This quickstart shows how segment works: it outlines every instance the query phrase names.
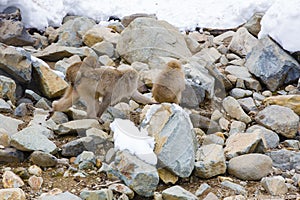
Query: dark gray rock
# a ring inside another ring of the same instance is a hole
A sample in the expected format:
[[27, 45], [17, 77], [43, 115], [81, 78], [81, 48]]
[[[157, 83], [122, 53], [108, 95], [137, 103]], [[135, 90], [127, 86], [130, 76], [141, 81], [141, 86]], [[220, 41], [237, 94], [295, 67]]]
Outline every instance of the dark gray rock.
[[18, 150], [14, 148], [6, 148], [4, 149], [0, 149], [0, 163], [10, 163], [19, 162], [23, 162], [25, 158], [25, 156], [23, 152]]
[[185, 86], [186, 86], [184, 91], [182, 92], [182, 96], [180, 104], [182, 107], [191, 108], [199, 108], [200, 103], [203, 102], [203, 101], [205, 97], [205, 90], [199, 85], [191, 81], [188, 81]]
[[274, 91], [281, 86], [292, 82], [297, 81], [300, 75], [300, 68], [299, 63], [282, 49], [274, 42], [268, 37], [261, 39], [258, 43], [247, 56], [245, 65], [249, 70], [253, 74], [257, 77], [272, 91]]
[[295, 169], [298, 167], [300, 167], [300, 153], [298, 152], [291, 151], [284, 149], [280, 150], [278, 150], [267, 152], [266, 155], [268, 155], [273, 161], [273, 166], [282, 170], [290, 170]]
[[87, 150], [86, 146], [90, 143], [92, 143], [93, 138], [89, 137], [83, 137], [69, 142], [63, 145], [62, 146], [62, 153], [60, 153], [64, 156], [76, 156], [83, 152], [83, 151], [87, 151]]

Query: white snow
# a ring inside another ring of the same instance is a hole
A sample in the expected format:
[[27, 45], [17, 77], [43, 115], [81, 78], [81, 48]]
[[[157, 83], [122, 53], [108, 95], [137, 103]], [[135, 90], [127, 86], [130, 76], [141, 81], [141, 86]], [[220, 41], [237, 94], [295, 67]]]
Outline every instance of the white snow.
[[136, 156], [142, 160], [147, 162], [153, 165], [157, 165], [157, 157], [155, 153], [153, 151], [155, 143], [154, 138], [149, 136], [148, 135], [147, 131], [145, 129], [141, 129], [141, 132], [134, 124], [134, 123], [129, 120], [125, 120], [117, 118], [109, 125], [111, 129], [114, 133], [114, 146], [115, 150], [121, 150], [119, 151], [127, 150], [132, 154], [136, 155]]
[[137, 13], [141, 13], [156, 14], [159, 19], [167, 21], [182, 30], [187, 29], [192, 29], [196, 27], [215, 28], [233, 28], [238, 26], [245, 22], [256, 12], [267, 12], [263, 18], [262, 23], [262, 31], [259, 36], [261, 37], [269, 34], [287, 50], [292, 52], [300, 50], [300, 41], [297, 37], [300, 33], [300, 0], [289, 0], [288, 2], [283, 0], [190, 0], [186, 1], [172, 0], [126, 0], [85, 0], [87, 1], [76, 0], [0, 0], [0, 12], [9, 6], [16, 6], [21, 9], [23, 21], [27, 27], [35, 27], [39, 29], [43, 29], [48, 26], [59, 26], [64, 16], [68, 14], [80, 15], [90, 17], [98, 21], [107, 20], [109, 16], [115, 15], [121, 18], [126, 15]]

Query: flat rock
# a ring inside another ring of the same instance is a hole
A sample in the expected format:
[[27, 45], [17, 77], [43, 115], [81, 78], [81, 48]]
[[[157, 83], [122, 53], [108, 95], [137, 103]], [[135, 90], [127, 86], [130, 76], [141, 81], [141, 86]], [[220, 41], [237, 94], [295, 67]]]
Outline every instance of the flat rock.
[[221, 184], [223, 187], [228, 188], [232, 190], [237, 194], [239, 194], [246, 195], [247, 193], [246, 189], [242, 186], [238, 184], [228, 181], [222, 181]]
[[100, 42], [105, 41], [109, 42], [113, 44], [117, 44], [120, 34], [115, 32], [110, 28], [104, 27], [98, 26], [100, 25], [95, 25], [85, 33], [83, 37], [83, 41], [87, 46], [91, 47], [97, 43]]
[[96, 128], [100, 129], [101, 128], [99, 123], [98, 120], [94, 119], [83, 119], [79, 120], [75, 120], [64, 123], [59, 125], [57, 130], [55, 131], [58, 135], [62, 135], [67, 134], [76, 133], [80, 136], [85, 136], [86, 134], [86, 130], [90, 129], [91, 128]]
[[288, 191], [287, 185], [285, 183], [285, 179], [281, 176], [275, 176], [271, 177], [266, 177], [261, 180], [261, 183], [265, 190], [270, 194], [275, 196], [280, 195], [285, 195]]
[[93, 138], [91, 137], [83, 137], [69, 142], [63, 145], [62, 146], [62, 153], [60, 153], [64, 156], [76, 156], [83, 152], [88, 150], [87, 147], [90, 143], [93, 143]]
[[181, 200], [198, 200], [197, 196], [196, 196], [190, 192], [186, 190], [180, 186], [175, 185], [162, 191], [163, 200], [164, 199]]
[[56, 166], [57, 162], [58, 162], [56, 157], [48, 153], [40, 151], [34, 151], [30, 156], [30, 160], [32, 163], [41, 167], [51, 167]]
[[12, 113], [12, 109], [10, 105], [4, 100], [0, 98], [0, 112], [5, 113]]
[[81, 57], [81, 58], [89, 56], [92, 56], [97, 57], [97, 55], [93, 50], [88, 47], [81, 47], [75, 48], [77, 47], [58, 46], [57, 44], [53, 44], [38, 52], [33, 54], [33, 56], [37, 57], [43, 60], [56, 62], [64, 58], [74, 56], [72, 55], [77, 55]]
[[2, 196], [3, 197], [5, 197], [5, 199], [3, 198], [3, 200], [22, 200], [26, 200], [25, 192], [22, 189], [18, 188], [9, 188], [5, 189], [0, 189], [0, 194], [1, 200], [2, 200]]
[[15, 95], [16, 89], [16, 84], [14, 80], [8, 77], [0, 75], [0, 98], [11, 100], [14, 104], [15, 103], [16, 93]]
[[50, 193], [52, 192], [48, 193], [46, 193], [42, 194], [39, 198], [38, 196], [38, 200], [81, 200], [83, 199], [67, 191], [66, 192], [54, 193], [56, 192]]
[[268, 37], [259, 40], [257, 44], [252, 50], [247, 57], [245, 65], [249, 70], [253, 74], [257, 77], [266, 85], [269, 90], [274, 91], [281, 86], [292, 82], [297, 81], [300, 75], [300, 66], [298, 62], [288, 54], [284, 50]]
[[33, 131], [30, 129], [24, 129], [16, 133], [11, 136], [11, 146], [12, 146], [19, 150], [24, 151], [32, 151], [39, 150], [50, 153], [54, 153], [57, 149], [56, 145], [51, 141], [44, 135], [41, 133], [37, 131]]
[[196, 138], [192, 130], [192, 125], [188, 114], [179, 106], [175, 104], [164, 103], [159, 105], [152, 105], [148, 111], [146, 115], [146, 119], [143, 120], [142, 124], [147, 127], [148, 133], [149, 135], [154, 137], [156, 143], [154, 151], [155, 152], [162, 167], [165, 167], [176, 175], [180, 177], [189, 177], [194, 167], [195, 159], [195, 150]]
[[246, 28], [242, 27], [237, 30], [238, 31], [234, 35], [229, 45], [229, 49], [233, 52], [241, 56], [246, 56], [250, 51], [251, 53], [252, 48], [257, 44], [258, 40], [257, 38], [250, 34]]
[[270, 105], [272, 106], [267, 106], [266, 108], [259, 112], [255, 118], [256, 122], [274, 131], [279, 134], [288, 138], [293, 138], [295, 137], [298, 130], [299, 124], [299, 116], [293, 112], [290, 108], [285, 107], [276, 105]]
[[256, 131], [257, 130], [261, 131], [261, 132], [264, 136], [264, 138], [266, 142], [266, 147], [269, 148], [275, 148], [279, 145], [279, 141], [280, 139], [278, 135], [278, 134], [271, 130], [266, 128], [263, 126], [258, 125], [255, 125], [251, 126], [245, 131], [249, 133]]
[[133, 192], [130, 188], [123, 184], [120, 184], [116, 183], [118, 184], [113, 184], [109, 186], [108, 185], [108, 189], [109, 189], [115, 192], [119, 193], [123, 194], [122, 193], [127, 195], [130, 199], [133, 199], [134, 195], [134, 190]]
[[199, 52], [192, 56], [200, 58], [208, 62], [209, 63], [215, 63], [219, 58], [220, 60], [221, 55], [217, 49], [213, 47], [209, 48], [204, 48]]
[[29, 83], [31, 80], [31, 76], [32, 68], [30, 60], [26, 58], [29, 56], [25, 51], [25, 50], [18, 49], [12, 46], [8, 46], [4, 44], [0, 43], [0, 69], [1, 69], [11, 76], [16, 80], [22, 83]]
[[95, 44], [91, 47], [95, 52], [98, 56], [106, 55], [111, 58], [113, 58], [115, 55], [115, 49], [113, 44], [107, 41], [101, 41], [103, 42], [99, 42]]
[[265, 142], [263, 136], [260, 132], [254, 132], [252, 133], [238, 133], [230, 136], [226, 141], [226, 145], [224, 149], [225, 155], [227, 159], [230, 159], [237, 156], [250, 153], [261, 153], [265, 151], [266, 149]]
[[247, 125], [243, 122], [234, 120], [231, 124], [230, 127], [229, 135], [232, 135], [237, 133], [241, 133], [245, 132], [246, 126]]
[[228, 167], [228, 173], [242, 180], [259, 180], [264, 177], [268, 175], [272, 170], [272, 159], [268, 156], [261, 154], [254, 154], [250, 153], [252, 154], [248, 154], [235, 157], [229, 160]]
[[[132, 63], [136, 61], [147, 63], [154, 63], [158, 62], [155, 60], [158, 56], [163, 57], [174, 57], [172, 58], [190, 57], [191, 53], [188, 48], [183, 35], [179, 31], [179, 30], [165, 21], [162, 21], [149, 18], [137, 18], [128, 25], [122, 32], [116, 48], [118, 53], [124, 58], [127, 62]], [[142, 32], [145, 34], [140, 34]]]
[[114, 163], [114, 168], [117, 170], [119, 178], [128, 186], [133, 190], [139, 195], [147, 197], [152, 196], [157, 187], [159, 180], [159, 176], [156, 167], [145, 162], [139, 159], [135, 156], [130, 154], [127, 150], [121, 152], [117, 152], [116, 157]]
[[234, 97], [235, 99], [239, 99], [245, 97], [251, 96], [253, 93], [251, 90], [247, 90], [239, 88], [234, 88], [229, 92], [230, 96]]
[[253, 98], [251, 97], [248, 97], [239, 99], [238, 100], [239, 103], [243, 109], [244, 110], [247, 112], [254, 111], [258, 111], [257, 105], [256, 104]]
[[4, 129], [5, 131], [6, 129], [7, 134], [10, 135], [11, 135], [18, 132], [18, 126], [23, 123], [24, 123], [23, 121], [13, 118], [5, 116], [5, 115], [0, 114], [0, 119], [1, 123], [0, 124], [0, 128]]
[[23, 180], [17, 175], [11, 171], [5, 171], [2, 176], [2, 181], [4, 189], [5, 188], [18, 188], [23, 186], [24, 184]]
[[247, 124], [251, 122], [252, 121], [250, 117], [246, 114], [236, 99], [230, 96], [229, 96], [225, 98], [222, 103], [223, 107], [225, 110], [231, 117], [243, 122]]
[[195, 174], [201, 178], [209, 178], [213, 177], [217, 175], [224, 174], [226, 171], [226, 162], [225, 164], [226, 159], [225, 159], [223, 147], [220, 145], [215, 144], [211, 144], [209, 145], [205, 145], [199, 148], [197, 152], [195, 167]]

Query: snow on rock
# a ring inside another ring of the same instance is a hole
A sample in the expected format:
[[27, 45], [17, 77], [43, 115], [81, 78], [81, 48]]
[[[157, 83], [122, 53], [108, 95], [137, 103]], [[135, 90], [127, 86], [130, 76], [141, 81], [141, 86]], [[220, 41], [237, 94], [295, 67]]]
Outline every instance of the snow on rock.
[[267, 11], [261, 21], [261, 26], [262, 24], [261, 30], [258, 36], [260, 38], [268, 35], [276, 41], [286, 50], [291, 52], [300, 51], [300, 42], [299, 38], [300, 30], [300, 19], [299, 21], [300, 14], [299, 10], [300, 10], [300, 0], [291, 0], [287, 3], [283, 0], [277, 0]]
[[147, 162], [153, 165], [156, 165], [157, 161], [157, 157], [153, 151], [155, 143], [154, 138], [149, 136], [148, 135], [147, 131], [145, 129], [141, 129], [141, 132], [134, 124], [134, 123], [129, 120], [125, 120], [117, 118], [110, 125], [111, 128], [114, 133], [114, 140], [115, 150], [119, 150], [122, 151], [126, 149], [132, 154], [136, 155], [136, 156], [142, 160]]

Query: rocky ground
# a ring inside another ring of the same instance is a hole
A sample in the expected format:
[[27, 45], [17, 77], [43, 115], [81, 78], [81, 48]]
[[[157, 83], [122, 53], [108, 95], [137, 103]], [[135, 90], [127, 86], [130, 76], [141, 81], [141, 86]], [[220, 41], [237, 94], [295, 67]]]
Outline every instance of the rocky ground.
[[[221, 199], [300, 199], [299, 185], [300, 181], [299, 127], [300, 99], [298, 82], [300, 73], [299, 54], [286, 52], [270, 38], [258, 39], [260, 15], [255, 15], [244, 25], [232, 30], [212, 30], [180, 32], [167, 22], [157, 20], [154, 16], [134, 15], [125, 17], [120, 21], [110, 21], [106, 27], [100, 26], [94, 20], [78, 16], [66, 16], [62, 27], [47, 27], [45, 31], [24, 28], [20, 14], [17, 9], [9, 9], [0, 14], [0, 160], [0, 199], [37, 199], [41, 200], [80, 199], [204, 199], [208, 200]], [[74, 102], [73, 107], [66, 112], [55, 112], [51, 118], [47, 120], [52, 101], [62, 96], [68, 84], [64, 79], [66, 69], [71, 65], [82, 61], [87, 56], [96, 56], [101, 65], [110, 66], [129, 65], [138, 71], [142, 84], [141, 91], [151, 98], [151, 88], [155, 76], [170, 59], [179, 59], [183, 65], [186, 77], [186, 86], [180, 106], [166, 103], [157, 105], [140, 105], [132, 100], [120, 103], [112, 107], [102, 116], [103, 124], [94, 119], [85, 119], [86, 114], [84, 102]], [[155, 138], [156, 145], [154, 150], [160, 165], [153, 166], [126, 150], [115, 152], [113, 134], [109, 125], [115, 118], [130, 119], [137, 125], [147, 128], [149, 134]]]

